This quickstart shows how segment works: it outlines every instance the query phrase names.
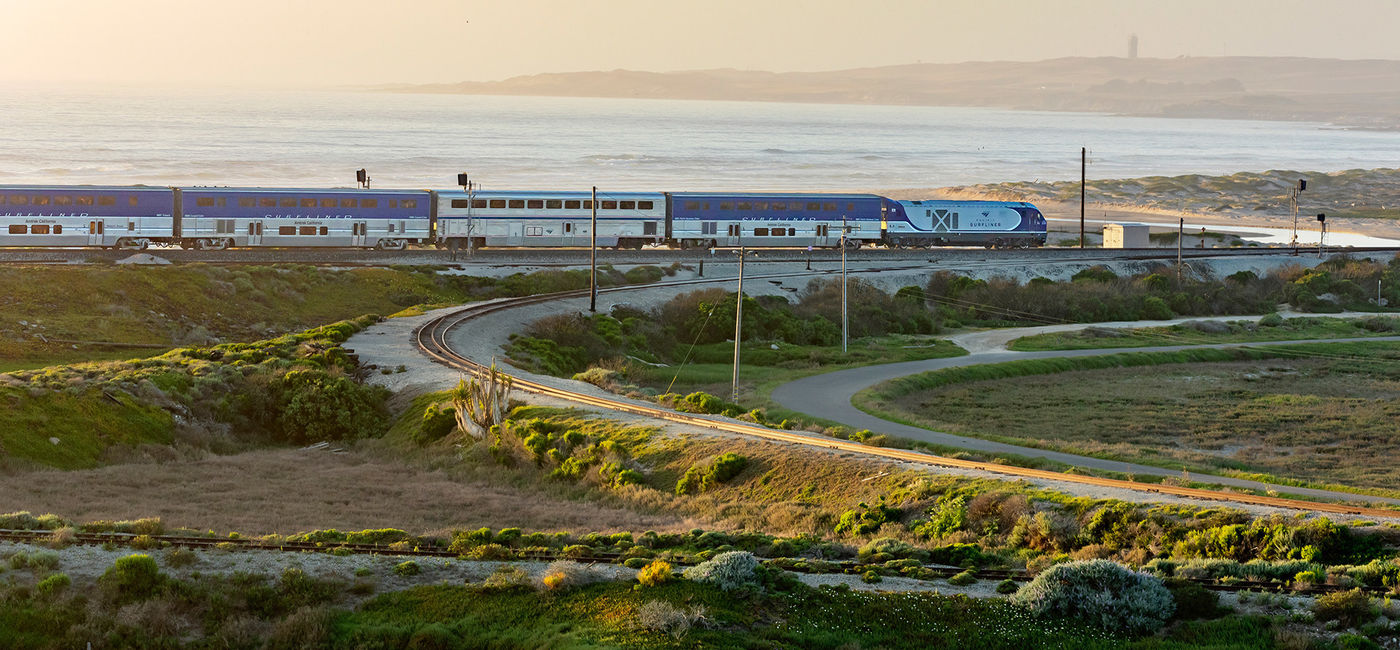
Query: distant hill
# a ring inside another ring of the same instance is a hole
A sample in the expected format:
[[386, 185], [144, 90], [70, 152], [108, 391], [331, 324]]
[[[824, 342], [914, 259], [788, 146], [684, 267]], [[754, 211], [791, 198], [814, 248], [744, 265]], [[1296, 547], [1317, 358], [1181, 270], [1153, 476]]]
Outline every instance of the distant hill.
[[1248, 57], [1187, 57], [1164, 59], [1058, 58], [1036, 62], [982, 62], [904, 65], [822, 72], [779, 73], [722, 69], [661, 73], [625, 70], [527, 75], [491, 82], [380, 86], [377, 90], [397, 92], [790, 102], [993, 107], [1026, 110], [1080, 111], [1152, 116], [1316, 121], [1361, 128], [1400, 129], [1400, 61]]

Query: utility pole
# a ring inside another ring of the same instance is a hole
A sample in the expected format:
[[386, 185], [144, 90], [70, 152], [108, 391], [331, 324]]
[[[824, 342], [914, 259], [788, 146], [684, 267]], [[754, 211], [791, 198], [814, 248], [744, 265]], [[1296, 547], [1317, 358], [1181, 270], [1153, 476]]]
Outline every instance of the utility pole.
[[468, 220], [467, 241], [467, 250], [469, 258], [473, 257], [474, 214], [473, 209], [475, 184], [470, 179], [468, 173], [458, 173], [458, 184], [462, 186], [467, 193], [468, 198], [467, 209]]
[[590, 237], [591, 241], [590, 250], [590, 313], [596, 313], [597, 284], [596, 277], [597, 226], [597, 215], [598, 207], [596, 186], [593, 185], [591, 195], [591, 218]]
[[1081, 147], [1081, 213], [1079, 246], [1081, 249], [1085, 248], [1085, 240], [1086, 236], [1085, 227], [1086, 195], [1087, 155], [1087, 147]]
[[841, 238], [841, 249], [842, 253], [841, 274], [842, 279], [841, 290], [842, 307], [841, 311], [842, 323], [842, 351], [844, 355], [847, 352], [848, 342], [848, 318], [847, 295], [847, 269], [846, 260], [847, 238], [848, 228], [846, 219], [846, 215], [842, 215], [843, 222]]
[[1320, 225], [1319, 242], [1319, 259], [1323, 258], [1325, 253], [1325, 237], [1327, 229], [1327, 226], [1324, 213], [1318, 213], [1317, 218]]
[[1182, 278], [1182, 250], [1184, 234], [1184, 218], [1179, 218], [1178, 242], [1177, 251], [1177, 265], [1178, 285], [1180, 285]]
[[1299, 245], [1298, 236], [1298, 199], [1301, 192], [1306, 190], [1307, 184], [1306, 179], [1299, 179], [1296, 187], [1294, 187], [1290, 193], [1290, 211], [1293, 224], [1292, 247], [1296, 249]]
[[732, 372], [732, 378], [731, 401], [737, 403], [737, 386], [740, 363], [740, 355], [742, 336], [742, 313], [744, 266], [746, 251], [741, 242], [739, 253], [739, 269], [738, 292], [736, 303], [735, 335], [734, 342], [734, 360]]

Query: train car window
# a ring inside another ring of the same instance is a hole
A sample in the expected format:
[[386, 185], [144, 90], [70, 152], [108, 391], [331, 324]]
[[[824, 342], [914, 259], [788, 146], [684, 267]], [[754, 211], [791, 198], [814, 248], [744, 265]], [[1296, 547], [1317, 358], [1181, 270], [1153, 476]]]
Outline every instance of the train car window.
[[820, 203], [816, 202], [807, 202], [805, 208], [808, 211], [820, 211], [821, 207]]
[[576, 210], [581, 208], [582, 202], [578, 200], [565, 200], [564, 203], [564, 208], [571, 210]]
[[485, 199], [472, 199], [472, 208], [488, 208], [488, 201]]
[[133, 207], [138, 206], [139, 201], [139, 197], [135, 195], [130, 195], [128, 198], [128, 204]]
[[847, 208], [846, 208], [848, 212], [853, 212], [855, 209], [855, 205], [852, 201], [847, 203]]
[[593, 200], [583, 200], [582, 203], [582, 209], [591, 210], [593, 209]]
[[27, 234], [27, 226], [20, 224], [22, 225], [9, 225], [8, 230], [8, 234]]
[[[358, 203], [357, 199], [341, 199], [339, 202], [339, 208], [356, 208]], [[403, 206], [406, 207], [411, 207], [409, 206]]]
[[646, 235], [653, 235], [653, 236], [657, 234], [657, 223], [648, 221], [643, 224], [643, 234]]
[[700, 203], [697, 201], [688, 201], [684, 204], [686, 210], [700, 210]]
[[33, 205], [39, 206], [44, 205], [49, 205], [50, 201], [50, 197], [46, 196], [34, 196], [33, 199]]
[[29, 197], [25, 196], [11, 196], [9, 201], [11, 205], [27, 205], [29, 202]]
[[320, 235], [324, 235], [323, 236], [328, 234], [328, 227], [324, 226], [321, 226], [319, 230]]
[[[79, 196], [75, 197], [75, 204], [81, 206], [90, 206], [94, 204], [94, 197], [90, 196]], [[3, 203], [3, 199], [0, 197], [0, 203]]]
[[336, 199], [332, 198], [324, 198], [319, 201], [320, 207], [325, 208], [336, 208], [338, 203]]
[[545, 204], [546, 209], [563, 209], [562, 200], [555, 199], [553, 200], [547, 200]]
[[401, 207], [405, 209], [417, 209], [417, 199], [406, 199], [401, 202]]
[[318, 202], [317, 199], [311, 198], [301, 198], [300, 201], [300, 207], [307, 208], [312, 208], [317, 207]]
[[72, 205], [72, 196], [57, 196], [54, 200], [55, 205]]
[[[98, 196], [98, 205], [103, 206], [110, 206], [115, 205], [115, 198], [111, 196]], [[12, 199], [18, 199], [23, 197], [12, 197]]]
[[787, 231], [788, 236], [795, 236], [796, 232], [795, 228], [788, 228], [788, 233]]
[[0, 205], [4, 205], [6, 202], [7, 197], [4, 195], [0, 195]]
[[747, 202], [741, 202], [737, 204], [737, 209], [743, 211], [748, 211], [752, 209], [752, 204]]
[[500, 209], [507, 207], [507, 201], [503, 199], [491, 199], [490, 202], [490, 208]]
[[278, 229], [278, 235], [296, 235], [296, 227], [292, 226], [280, 226]]
[[823, 203], [823, 211], [836, 211], [837, 208], [835, 203]]
[[601, 202], [600, 209], [609, 210], [614, 210], [618, 209], [618, 202], [614, 200], [605, 200]]
[[398, 199], [390, 199], [388, 202], [388, 208], [393, 209], [398, 209]]
[[135, 225], [136, 225], [134, 221], [128, 221], [127, 226], [127, 230], [130, 231], [134, 231], [135, 229]]
[[621, 201], [619, 204], [620, 209], [627, 210], [636, 210], [636, 201]]
[[47, 224], [36, 224], [30, 227], [30, 234], [50, 234], [50, 226]]
[[53, 228], [53, 234], [62, 234], [63, 230], [63, 226], [60, 224], [55, 224]]
[[654, 209], [654, 203], [651, 201], [638, 201], [637, 208], [641, 210], [650, 210]]
[[316, 226], [299, 226], [299, 235], [316, 235], [317, 231], [318, 230]]
[[256, 199], [249, 197], [240, 197], [239, 200], [239, 207], [247, 208], [256, 206]]
[[470, 206], [470, 201], [465, 199], [453, 199], [451, 202], [451, 208], [466, 208]]
[[754, 210], [759, 211], [764, 211], [768, 209], [769, 205], [767, 202], [755, 202], [753, 208]]
[[388, 229], [386, 230], [390, 233], [394, 233], [395, 231], [395, 224], [391, 222], [388, 225]]
[[753, 232], [753, 236], [768, 236], [769, 232], [769, 228], [755, 228]]
[[360, 199], [360, 208], [377, 208], [377, 199]]
[[719, 205], [721, 210], [725, 210], [725, 211], [733, 209], [733, 203], [729, 202], [721, 202]]
[[526, 206], [524, 200], [516, 199], [508, 201], [508, 207], [512, 209], [522, 209]]
[[527, 207], [530, 209], [543, 209], [544, 205], [543, 200], [527, 200]]
[[728, 227], [728, 236], [739, 236], [741, 233], [739, 224], [730, 224]]
[[288, 197], [289, 198], [281, 198], [278, 202], [279, 207], [297, 207], [297, 199]]
[[198, 197], [196, 200], [196, 205], [200, 207], [212, 207], [214, 204], [214, 199], [211, 197]]
[[262, 207], [277, 207], [277, 200], [274, 198], [266, 197], [259, 199], [259, 205]]

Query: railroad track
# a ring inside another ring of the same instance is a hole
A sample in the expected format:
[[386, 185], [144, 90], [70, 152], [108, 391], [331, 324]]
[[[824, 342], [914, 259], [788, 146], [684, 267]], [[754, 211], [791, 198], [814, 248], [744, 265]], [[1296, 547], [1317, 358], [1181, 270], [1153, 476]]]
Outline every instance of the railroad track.
[[[71, 539], [71, 544], [93, 546], [113, 545], [141, 550], [157, 548], [180, 548], [210, 550], [257, 550], [287, 552], [341, 553], [359, 555], [463, 558], [463, 554], [440, 546], [399, 548], [390, 545], [278, 541], [249, 538], [224, 538], [181, 535], [142, 535], [107, 532], [76, 532]], [[1217, 591], [1284, 591], [1299, 595], [1316, 595], [1348, 590], [1355, 587], [1329, 584], [1303, 585], [1247, 580], [1223, 582], [1210, 578], [1185, 578], [1187, 580]], [[976, 569], [939, 565], [920, 565], [921, 579], [947, 579], [968, 570], [979, 580], [1028, 582], [1035, 576], [1026, 570]], [[618, 564], [626, 557], [623, 553], [597, 552], [582, 554], [512, 548], [513, 559], [541, 561], [569, 560], [591, 564]], [[780, 565], [785, 570], [809, 574], [838, 573], [849, 575], [862, 575], [870, 571], [880, 572], [885, 566], [855, 561], [828, 562], [837, 566], [839, 571], [819, 571], [785, 562]], [[53, 530], [14, 530], [0, 529], [0, 542], [43, 545], [53, 538]], [[1374, 595], [1389, 594], [1390, 588], [1364, 586], [1360, 589]], [[691, 561], [668, 559], [671, 564], [684, 566], [696, 564]]]
[[[1275, 507], [1310, 512], [1388, 518], [1400, 517], [1400, 511], [1358, 506], [1155, 484], [1071, 474], [985, 462], [957, 459], [909, 450], [868, 446], [840, 439], [813, 436], [759, 426], [714, 416], [688, 414], [619, 398], [597, 396], [558, 388], [519, 377], [513, 377], [513, 386], [524, 391], [590, 406], [773, 441], [907, 462], [988, 472], [1019, 478], [1033, 478], [1213, 501]], [[475, 318], [520, 306], [589, 295], [587, 290], [552, 293], [506, 300], [490, 304], [470, 306], [432, 320], [414, 331], [415, 343], [426, 355], [444, 365], [471, 373], [484, 372], [486, 367], [455, 352], [448, 343], [451, 331]], [[732, 281], [717, 279], [697, 280], [600, 289], [599, 294], [638, 289]], [[754, 274], [745, 277], [755, 279], [798, 276], [806, 273]], [[875, 271], [903, 270], [908, 266]]]

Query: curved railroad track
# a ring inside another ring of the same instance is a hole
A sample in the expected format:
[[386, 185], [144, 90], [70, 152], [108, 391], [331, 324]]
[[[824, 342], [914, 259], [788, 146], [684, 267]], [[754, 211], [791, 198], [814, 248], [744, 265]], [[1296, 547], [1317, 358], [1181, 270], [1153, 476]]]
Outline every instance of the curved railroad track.
[[[768, 428], [720, 417], [682, 413], [617, 397], [603, 397], [567, 390], [513, 376], [513, 386], [524, 391], [595, 407], [779, 442], [801, 445], [900, 461], [989, 472], [1017, 478], [1034, 478], [1206, 500], [1283, 508], [1309, 512], [1391, 518], [1400, 517], [1400, 511], [1358, 506], [1155, 484], [1071, 474], [985, 462], [963, 460], [909, 450], [868, 446], [853, 442]], [[454, 351], [448, 342], [451, 331], [476, 318], [519, 306], [589, 295], [587, 290], [543, 294], [466, 307], [432, 320], [413, 331], [416, 345], [429, 357], [446, 366], [473, 373], [484, 372], [486, 367]], [[733, 281], [729, 279], [692, 280], [600, 289], [599, 294], [663, 286], [678, 286]], [[752, 279], [800, 276], [808, 273], [745, 275]]]

